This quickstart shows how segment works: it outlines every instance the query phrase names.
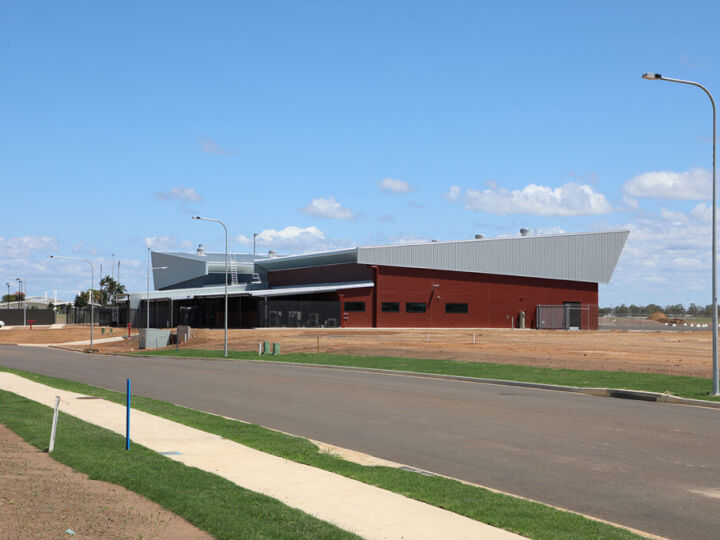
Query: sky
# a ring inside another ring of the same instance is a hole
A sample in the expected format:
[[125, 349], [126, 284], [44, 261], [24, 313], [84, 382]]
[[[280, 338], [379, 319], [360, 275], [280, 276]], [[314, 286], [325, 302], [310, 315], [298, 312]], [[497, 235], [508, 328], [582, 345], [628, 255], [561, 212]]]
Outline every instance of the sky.
[[711, 304], [712, 110], [707, 96], [698, 87], [640, 78], [645, 71], [697, 81], [720, 97], [716, 27], [720, 9], [718, 2], [379, 2], [287, 1], [24, 2], [0, 1], [0, 184], [1, 188], [0, 287], [17, 291], [16, 278], [26, 280], [28, 294], [71, 299], [90, 284], [90, 266], [82, 261], [48, 260], [48, 254], [91, 259], [98, 275], [118, 276], [131, 292], [146, 289], [147, 250], [192, 251], [201, 243], [209, 251], [224, 251], [224, 232], [220, 224], [191, 220], [194, 214], [222, 220], [228, 226], [231, 252], [252, 252], [253, 233], [257, 233], [257, 252], [299, 253], [365, 245], [516, 236], [522, 226], [537, 234], [630, 229], [629, 239], [610, 283], [599, 285], [599, 304]]

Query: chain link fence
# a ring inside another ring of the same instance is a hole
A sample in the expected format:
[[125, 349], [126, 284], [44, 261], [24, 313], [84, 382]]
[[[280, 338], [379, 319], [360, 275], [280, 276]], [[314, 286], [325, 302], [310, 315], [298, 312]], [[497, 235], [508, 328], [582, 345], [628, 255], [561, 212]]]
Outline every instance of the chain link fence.
[[591, 305], [582, 305], [579, 303], [566, 303], [562, 305], [538, 305], [536, 312], [536, 329], [591, 329]]

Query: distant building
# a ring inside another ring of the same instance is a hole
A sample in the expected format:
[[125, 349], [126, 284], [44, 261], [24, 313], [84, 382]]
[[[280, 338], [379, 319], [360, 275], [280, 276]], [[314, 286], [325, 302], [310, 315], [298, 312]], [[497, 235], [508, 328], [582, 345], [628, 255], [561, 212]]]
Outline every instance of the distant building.
[[[525, 326], [529, 328], [598, 328], [598, 284], [609, 282], [627, 238], [628, 230], [572, 234], [528, 236], [525, 228], [518, 237], [487, 239], [480, 236], [468, 240], [355, 248], [289, 256], [230, 254], [228, 264], [229, 326], [233, 328], [269, 327], [373, 327], [504, 328]], [[172, 326], [183, 323], [201, 327], [223, 327], [225, 253], [205, 253], [201, 248], [195, 253], [152, 252], [152, 267], [167, 267], [153, 271], [155, 290], [150, 292], [151, 326]], [[127, 294], [128, 316], [135, 326], [145, 326], [147, 292]]]

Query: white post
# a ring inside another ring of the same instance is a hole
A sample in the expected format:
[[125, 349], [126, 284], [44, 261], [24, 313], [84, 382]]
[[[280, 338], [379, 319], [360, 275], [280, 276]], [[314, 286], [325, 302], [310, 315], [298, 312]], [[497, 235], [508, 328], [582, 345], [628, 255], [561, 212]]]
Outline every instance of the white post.
[[54, 412], [51, 430], [50, 444], [49, 445], [48, 453], [52, 452], [54, 448], [55, 439], [58, 416], [60, 399], [60, 396], [56, 396]]

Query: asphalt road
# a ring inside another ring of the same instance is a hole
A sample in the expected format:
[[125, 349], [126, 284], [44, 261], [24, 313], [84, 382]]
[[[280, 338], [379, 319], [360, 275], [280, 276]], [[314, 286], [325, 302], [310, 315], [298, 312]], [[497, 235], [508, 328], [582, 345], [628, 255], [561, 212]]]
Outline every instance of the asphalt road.
[[244, 420], [484, 485], [671, 538], [716, 539], [720, 534], [720, 410], [474, 383], [258, 362], [107, 357], [47, 349], [0, 346], [0, 365], [78, 381], [120, 391], [125, 389], [125, 378], [132, 377], [134, 393]]

